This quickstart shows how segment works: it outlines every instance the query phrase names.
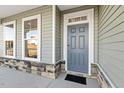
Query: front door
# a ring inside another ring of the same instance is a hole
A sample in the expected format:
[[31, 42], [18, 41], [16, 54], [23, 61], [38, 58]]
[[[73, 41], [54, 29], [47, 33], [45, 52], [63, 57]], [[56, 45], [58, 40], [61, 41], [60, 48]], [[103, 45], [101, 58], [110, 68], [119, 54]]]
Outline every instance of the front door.
[[68, 53], [67, 57], [68, 55], [67, 70], [70, 71], [78, 72], [83, 73], [87, 73], [88, 75], [88, 66], [89, 68], [88, 63], [88, 23], [84, 24], [80, 24], [76, 25], [68, 26], [68, 34], [67, 47]]

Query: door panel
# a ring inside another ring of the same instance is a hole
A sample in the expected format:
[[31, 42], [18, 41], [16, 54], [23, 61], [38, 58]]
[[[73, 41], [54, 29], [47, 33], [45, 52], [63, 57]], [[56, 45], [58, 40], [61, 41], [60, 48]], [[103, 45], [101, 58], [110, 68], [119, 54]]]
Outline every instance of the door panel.
[[84, 73], [88, 73], [88, 24], [80, 24], [78, 25], [68, 26], [68, 42], [67, 46], [68, 44], [68, 50], [67, 48], [68, 52], [68, 60], [67, 69], [68, 71], [72, 71]]
[[74, 49], [76, 48], [76, 36], [72, 36], [71, 39], [71, 48]]
[[85, 36], [79, 36], [79, 49], [81, 49], [85, 48]]

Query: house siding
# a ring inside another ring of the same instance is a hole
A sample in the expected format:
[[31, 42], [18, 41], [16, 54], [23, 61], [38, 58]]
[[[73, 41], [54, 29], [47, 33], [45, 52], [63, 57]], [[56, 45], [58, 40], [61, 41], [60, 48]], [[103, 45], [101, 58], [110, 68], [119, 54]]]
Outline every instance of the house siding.
[[124, 6], [117, 6], [119, 5], [112, 6], [114, 5], [109, 6], [105, 5], [106, 6], [99, 6], [99, 30], [98, 34], [99, 44], [99, 54], [98, 58], [99, 60], [98, 64], [100, 64], [100, 65], [106, 74], [115, 86], [116, 87], [124, 87], [124, 73], [123, 75], [124, 69]]
[[98, 61], [98, 7], [95, 7], [94, 10], [94, 63], [97, 63]]
[[63, 20], [64, 20], [63, 16], [63, 12], [61, 12], [61, 18], [60, 16], [61, 23], [60, 24], [61, 30], [60, 28], [61, 32], [61, 39], [62, 37], [61, 42], [61, 59], [65, 59], [63, 57], [63, 47], [64, 49], [63, 44], [64, 34], [63, 36], [64, 32], [63, 27], [64, 29]]
[[[63, 18], [64, 14], [71, 13], [84, 10], [93, 8], [94, 10], [94, 62], [97, 62], [98, 57], [97, 59], [98, 55], [98, 6], [94, 5], [93, 6], [91, 5], [89, 6], [88, 4], [87, 6], [83, 6], [76, 8], [71, 9], [63, 11], [62, 10], [61, 17], [61, 33], [62, 33], [61, 37], [64, 38], [63, 33], [64, 29], [63, 31]], [[61, 41], [62, 51], [61, 49], [62, 53], [61, 51], [61, 56], [63, 59], [63, 38]]]
[[6, 18], [4, 18], [2, 22], [4, 23], [7, 22], [11, 21], [16, 20], [17, 26], [16, 24], [17, 28], [17, 32], [16, 37], [17, 35], [16, 42], [16, 58], [18, 59], [22, 59], [22, 18], [23, 18], [39, 14], [41, 14], [41, 35], [42, 33], [41, 40], [41, 62], [44, 63], [52, 64], [52, 47], [53, 49], [52, 43], [52, 39], [53, 41], [52, 36], [52, 6], [48, 5], [50, 6], [43, 6], [30, 10], [26, 11], [22, 13], [20, 13], [16, 15], [10, 16]]
[[55, 31], [56, 29], [55, 34], [55, 54], [56, 56], [55, 55], [56, 59], [56, 63], [57, 62], [61, 60], [61, 12], [57, 6], [56, 7], [56, 18]]

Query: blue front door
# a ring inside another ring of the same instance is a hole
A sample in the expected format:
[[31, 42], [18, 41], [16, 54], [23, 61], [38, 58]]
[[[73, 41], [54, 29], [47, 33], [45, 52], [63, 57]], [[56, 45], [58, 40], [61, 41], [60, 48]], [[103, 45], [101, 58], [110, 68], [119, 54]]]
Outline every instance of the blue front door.
[[68, 26], [68, 34], [67, 47], [68, 53], [67, 57], [68, 55], [67, 69], [68, 71], [72, 71], [76, 72], [87, 73], [88, 75], [88, 24], [78, 24], [80, 25], [76, 25]]

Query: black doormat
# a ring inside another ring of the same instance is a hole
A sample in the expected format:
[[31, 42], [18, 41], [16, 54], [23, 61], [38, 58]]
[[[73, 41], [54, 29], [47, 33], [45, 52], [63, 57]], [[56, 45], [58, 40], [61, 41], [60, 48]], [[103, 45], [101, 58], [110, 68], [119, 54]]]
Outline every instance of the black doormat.
[[86, 85], [86, 78], [85, 77], [77, 76], [69, 74], [67, 74], [65, 80], [66, 80], [78, 83]]

